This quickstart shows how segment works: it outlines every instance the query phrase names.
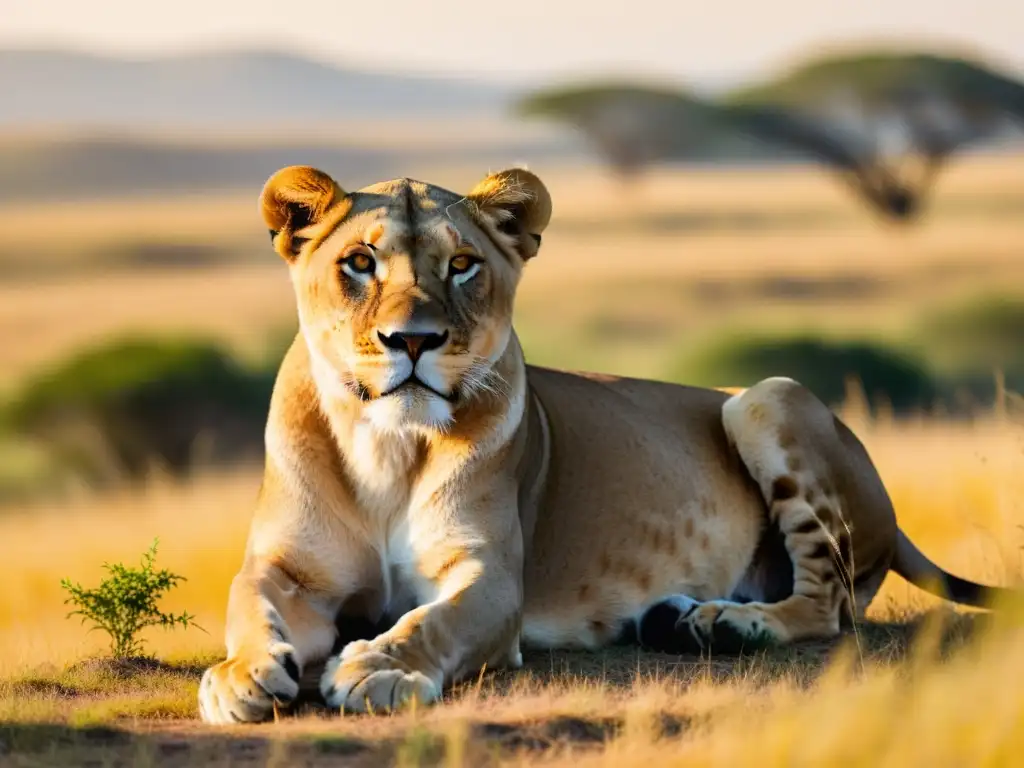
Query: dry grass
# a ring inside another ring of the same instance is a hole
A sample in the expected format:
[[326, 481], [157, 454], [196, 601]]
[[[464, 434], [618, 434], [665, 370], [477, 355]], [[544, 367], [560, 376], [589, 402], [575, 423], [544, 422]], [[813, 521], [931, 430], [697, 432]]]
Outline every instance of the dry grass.
[[[137, 561], [155, 535], [160, 537], [159, 563], [189, 578], [166, 603], [169, 610], [190, 610], [211, 634], [154, 631], [150, 636], [156, 653], [174, 656], [215, 653], [221, 646], [224, 602], [231, 577], [240, 565], [252, 506], [259, 483], [258, 469], [207, 475], [185, 485], [154, 479], [146, 490], [6, 507], [0, 517], [0, 535], [6, 554], [0, 568], [0, 675], [42, 663], [63, 663], [103, 649], [103, 638], [85, 634], [63, 619], [61, 576], [88, 584], [100, 578], [102, 561]], [[869, 449], [896, 505], [901, 525], [926, 552], [946, 568], [968, 577], [1006, 583], [1024, 575], [1024, 428], [1011, 422], [984, 420], [971, 424], [865, 422], [850, 410], [847, 417]], [[885, 583], [871, 616], [886, 622], [937, 604], [934, 600], [894, 576]]]
[[[493, 674], [452, 691], [445, 705], [395, 717], [327, 719], [315, 706], [303, 717], [271, 725], [216, 733], [193, 721], [198, 669], [222, 653], [223, 610], [228, 584], [240, 561], [258, 473], [243, 471], [177, 486], [156, 480], [144, 491], [101, 498], [83, 498], [60, 509], [29, 507], [9, 510], [0, 520], [6, 556], [0, 567], [0, 678], [0, 739], [38, 758], [41, 743], [65, 745], [51, 755], [55, 760], [146, 753], [148, 759], [286, 759], [308, 764], [344, 759], [354, 764], [401, 761], [474, 765], [494, 761], [529, 759], [617, 765], [675, 761], [708, 765], [768, 764], [932, 765], [935, 755], [957, 755], [956, 765], [1002, 765], [1024, 716], [1024, 695], [1008, 682], [1024, 671], [1024, 636], [1012, 612], [948, 664], [924, 664], [916, 655], [905, 661], [914, 633], [914, 618], [938, 603], [893, 575], [870, 611], [871, 623], [861, 628], [851, 674], [834, 669], [817, 683], [837, 648], [813, 643], [745, 660], [699, 660], [636, 653], [635, 649], [529, 655], [525, 672]], [[972, 425], [866, 423], [851, 411], [846, 415], [869, 447], [897, 505], [902, 525], [936, 561], [965, 576], [1003, 582], [1020, 582], [1024, 515], [1024, 427], [991, 419]], [[194, 611], [210, 633], [150, 631], [151, 650], [170, 662], [158, 668], [135, 669], [80, 661], [103, 650], [103, 639], [64, 619], [58, 582], [65, 575], [89, 584], [99, 577], [102, 560], [135, 560], [155, 534], [162, 542], [158, 562], [189, 577], [165, 607]], [[953, 645], [958, 648], [972, 627], [966, 618], [952, 624]], [[985, 717], [964, 714], [965, 701], [986, 701]], [[897, 739], [897, 727], [911, 730], [904, 741]]]

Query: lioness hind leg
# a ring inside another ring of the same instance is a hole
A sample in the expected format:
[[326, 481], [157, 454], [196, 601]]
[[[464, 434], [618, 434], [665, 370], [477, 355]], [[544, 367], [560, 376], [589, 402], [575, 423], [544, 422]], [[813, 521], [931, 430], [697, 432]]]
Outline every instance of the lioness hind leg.
[[830, 410], [808, 390], [790, 379], [772, 377], [729, 399], [723, 406], [723, 423], [729, 437], [768, 503], [770, 522], [778, 526], [793, 564], [793, 595], [773, 604], [751, 603], [740, 606], [725, 605], [712, 620], [717, 605], [704, 607], [691, 620], [701, 629], [723, 621], [740, 631], [766, 630], [776, 641], [785, 642], [812, 637], [827, 637], [839, 634], [840, 620], [851, 615], [852, 546], [833, 476], [846, 455]]
[[790, 597], [775, 603], [716, 600], [699, 603], [679, 594], [651, 607], [641, 619], [639, 630], [641, 642], [651, 648], [673, 652], [717, 651], [731, 653], [813, 637], [831, 637], [839, 633], [841, 619], [851, 615], [852, 544], [832, 477], [835, 462], [843, 461], [843, 449], [830, 411], [808, 391], [790, 379], [768, 379], [729, 399], [722, 409], [727, 435], [760, 488], [769, 507], [770, 524], [777, 525], [793, 565], [793, 588]]

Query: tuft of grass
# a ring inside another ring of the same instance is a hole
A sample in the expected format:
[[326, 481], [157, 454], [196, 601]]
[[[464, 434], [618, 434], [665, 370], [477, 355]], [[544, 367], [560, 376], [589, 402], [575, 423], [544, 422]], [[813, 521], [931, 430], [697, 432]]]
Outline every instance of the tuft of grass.
[[119, 660], [99, 659], [70, 665], [58, 671], [43, 669], [9, 678], [0, 683], [0, 720], [20, 739], [35, 734], [40, 726], [61, 726], [75, 732], [92, 728], [131, 727], [140, 722], [187, 721], [195, 717], [198, 683], [202, 668], [199, 660], [184, 664], [162, 664], [149, 659]]

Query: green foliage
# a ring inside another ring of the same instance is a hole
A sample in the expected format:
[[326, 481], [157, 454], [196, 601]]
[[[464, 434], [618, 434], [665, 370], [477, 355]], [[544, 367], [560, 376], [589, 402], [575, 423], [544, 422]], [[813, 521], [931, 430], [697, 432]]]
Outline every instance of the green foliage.
[[155, 626], [172, 629], [176, 626], [186, 628], [193, 626], [201, 630], [187, 611], [177, 615], [160, 611], [157, 605], [158, 600], [185, 578], [166, 569], [154, 570], [158, 540], [154, 539], [150, 549], [143, 555], [141, 567], [137, 568], [104, 563], [103, 567], [111, 575], [95, 589], [86, 589], [63, 578], [61, 585], [70, 595], [64, 602], [78, 607], [67, 616], [82, 616], [82, 623], [91, 622], [94, 629], [101, 629], [109, 635], [112, 656], [119, 659], [142, 656], [143, 642], [139, 635], [144, 628]]
[[245, 407], [254, 407], [258, 398], [250, 388], [238, 386], [246, 377], [227, 352], [209, 342], [180, 339], [151, 339], [131, 337], [85, 350], [64, 363], [31, 380], [16, 403], [16, 420], [23, 423], [32, 421], [59, 405], [63, 409], [77, 407], [102, 409], [120, 402], [127, 396], [145, 400], [157, 400], [170, 392], [183, 389], [202, 389], [223, 402], [233, 401]]
[[[1024, 121], [1024, 84], [976, 62], [931, 54], [869, 51], [856, 54], [826, 57], [812, 61], [775, 80], [736, 91], [721, 102], [722, 116], [732, 127], [787, 153], [809, 156], [844, 172], [844, 177], [865, 202], [891, 221], [908, 223], [918, 218], [924, 209], [925, 199], [946, 159], [969, 145], [992, 137], [1012, 118]], [[882, 125], [850, 131], [837, 126], [837, 99], [870, 116], [900, 119], [909, 142], [901, 158], [886, 158], [868, 132], [878, 133]], [[915, 156], [920, 163], [906, 163], [907, 156]]]
[[869, 105], [883, 103], [910, 90], [925, 89], [939, 93], [954, 101], [978, 104], [988, 102], [1009, 112], [1024, 117], [1024, 85], [980, 63], [958, 58], [925, 53], [901, 53], [882, 51], [867, 51], [854, 54], [831, 56], [810, 61], [771, 82], [735, 90], [726, 100], [731, 104], [774, 103], [794, 106], [813, 103], [830, 96], [840, 85]]
[[515, 107], [516, 111], [525, 116], [545, 115], [559, 117], [580, 114], [615, 100], [628, 100], [632, 103], [645, 103], [671, 106], [681, 110], [703, 111], [712, 109], [711, 105], [677, 88], [661, 87], [623, 82], [608, 82], [546, 89], [530, 94], [518, 102]]
[[1024, 375], [1024, 299], [1010, 296], [986, 296], [929, 314], [921, 321], [919, 335], [929, 347], [939, 350], [943, 363], [957, 368], [989, 372], [996, 367]]
[[730, 337], [714, 341], [684, 358], [675, 370], [675, 379], [689, 383], [711, 386], [749, 386], [761, 379], [773, 376], [786, 376], [797, 380], [829, 405], [838, 405], [846, 397], [848, 381], [857, 380], [872, 407], [884, 402], [897, 412], [931, 407], [938, 394], [938, 388], [926, 368], [914, 359], [877, 343], [862, 341], [833, 341], [806, 335], [784, 338], [745, 335]]
[[1024, 298], [1002, 295], [977, 298], [927, 314], [917, 326], [915, 337], [933, 365], [946, 378], [948, 387], [956, 399], [984, 403], [991, 402], [998, 396], [995, 373], [1002, 372], [1005, 387], [1018, 394], [1024, 392]]
[[[701, 99], [678, 88], [621, 82], [599, 83], [542, 90], [526, 97], [517, 104], [518, 114], [554, 118], [579, 129], [614, 168], [627, 177], [652, 164], [690, 158], [813, 158], [854, 175], [847, 178], [864, 200], [893, 221], [913, 221], [921, 211], [924, 196], [944, 159], [968, 144], [990, 137], [1011, 117], [1024, 121], [1024, 83], [974, 61], [934, 54], [868, 51], [813, 60], [777, 79], [738, 90], [717, 101]], [[834, 96], [849, 99], [871, 113], [901, 114], [912, 135], [913, 152], [928, 160], [921, 173], [900, 173], [898, 163], [891, 167], [870, 149], [873, 143], [808, 114], [830, 109]], [[938, 107], [955, 110], [957, 127], [954, 131], [935, 115]]]
[[217, 345], [203, 340], [130, 337], [91, 348], [29, 379], [7, 406], [2, 418], [8, 428], [45, 442], [61, 457], [61, 461], [95, 484], [122, 477], [141, 477], [156, 464], [174, 474], [185, 474], [194, 463], [197, 446], [206, 440], [211, 460], [229, 460], [241, 455], [257, 455], [262, 448], [262, 435], [278, 362], [251, 371]]
[[737, 132], [724, 132], [716, 105], [679, 89], [622, 82], [588, 84], [542, 90], [527, 96], [516, 104], [515, 111], [522, 116], [552, 118], [579, 129], [612, 165], [625, 172], [634, 171], [649, 163], [713, 154], [729, 143], [745, 139]]

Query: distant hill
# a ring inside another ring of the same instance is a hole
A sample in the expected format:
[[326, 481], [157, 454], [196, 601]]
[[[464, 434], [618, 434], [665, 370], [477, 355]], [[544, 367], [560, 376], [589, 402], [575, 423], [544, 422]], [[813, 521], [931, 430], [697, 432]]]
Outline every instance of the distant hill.
[[504, 110], [513, 94], [502, 86], [466, 80], [393, 75], [353, 68], [343, 68], [296, 56], [267, 51], [249, 50], [216, 52], [131, 60], [66, 51], [41, 50], [0, 50], [0, 128], [23, 125], [191, 128], [213, 125], [229, 127], [242, 123], [280, 124], [366, 118], [410, 117], [441, 114], [495, 114]]
[[387, 178], [411, 175], [449, 165], [474, 166], [483, 171], [512, 164], [526, 158], [535, 163], [554, 158], [562, 161], [579, 157], [580, 152], [568, 138], [508, 138], [446, 146], [419, 145], [413, 136], [404, 147], [383, 146], [379, 148], [309, 140], [252, 142], [213, 141], [206, 143], [153, 139], [145, 137], [84, 135], [50, 139], [0, 138], [0, 203], [115, 197], [126, 195], [201, 192], [228, 189], [246, 189], [254, 194], [274, 171], [289, 164], [310, 164], [338, 174], [353, 189]]

